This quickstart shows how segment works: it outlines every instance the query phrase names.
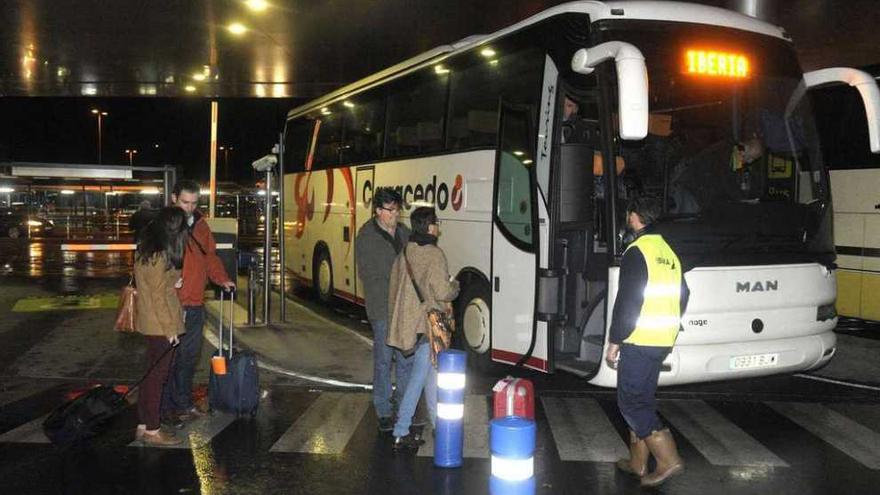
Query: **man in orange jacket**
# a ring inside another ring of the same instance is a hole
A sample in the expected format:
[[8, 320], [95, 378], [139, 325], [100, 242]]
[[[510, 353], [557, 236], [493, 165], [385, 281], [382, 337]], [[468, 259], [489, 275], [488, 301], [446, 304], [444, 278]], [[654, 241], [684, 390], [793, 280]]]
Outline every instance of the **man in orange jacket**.
[[226, 289], [234, 289], [235, 285], [226, 272], [222, 262], [216, 254], [216, 245], [212, 232], [198, 209], [200, 186], [193, 181], [185, 180], [175, 184], [171, 198], [174, 205], [186, 212], [190, 233], [184, 253], [182, 284], [178, 290], [178, 296], [184, 309], [185, 334], [181, 336], [170, 375], [164, 390], [162, 403], [163, 423], [182, 428], [183, 421], [195, 418], [203, 414], [192, 402], [192, 384], [199, 353], [202, 345], [203, 327], [205, 318], [204, 303], [205, 288], [208, 280]]

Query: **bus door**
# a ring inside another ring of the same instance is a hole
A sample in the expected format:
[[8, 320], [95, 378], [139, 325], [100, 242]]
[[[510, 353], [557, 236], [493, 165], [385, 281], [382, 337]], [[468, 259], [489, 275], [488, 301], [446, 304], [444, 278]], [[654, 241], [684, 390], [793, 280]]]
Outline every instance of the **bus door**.
[[577, 94], [563, 90], [560, 95], [559, 107], [575, 102], [575, 113], [560, 111], [558, 139], [551, 166], [549, 203], [551, 223], [549, 268], [541, 285], [554, 284], [559, 295], [554, 306], [550, 300], [541, 299], [538, 314], [545, 316], [549, 323], [552, 343], [554, 368], [563, 369], [589, 378], [597, 371], [602, 358], [604, 339], [608, 263], [604, 215], [604, 165], [600, 152], [601, 134], [599, 128], [597, 96], [594, 92], [582, 91]]
[[538, 336], [535, 319], [536, 277], [538, 254], [538, 237], [536, 203], [536, 183], [534, 167], [534, 145], [530, 139], [530, 112], [526, 109], [502, 105], [500, 123], [499, 144], [496, 162], [492, 230], [492, 300], [491, 311], [492, 333], [492, 360], [517, 365], [521, 360], [525, 366], [542, 371], [548, 371], [548, 362], [546, 332]]

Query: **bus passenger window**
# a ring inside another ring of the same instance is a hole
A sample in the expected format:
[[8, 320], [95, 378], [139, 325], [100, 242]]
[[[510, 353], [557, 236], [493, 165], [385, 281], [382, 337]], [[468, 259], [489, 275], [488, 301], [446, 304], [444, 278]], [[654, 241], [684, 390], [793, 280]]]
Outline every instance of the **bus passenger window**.
[[342, 109], [345, 113], [343, 137], [344, 141], [341, 152], [341, 163], [344, 165], [352, 163], [361, 163], [376, 160], [381, 157], [384, 134], [385, 102], [381, 94], [367, 94], [356, 95], [343, 101]]
[[405, 78], [390, 89], [387, 110], [388, 114], [387, 125], [388, 132], [385, 153], [386, 157], [408, 156], [442, 151], [443, 145], [443, 131], [445, 118], [448, 74], [448, 70], [432, 68], [430, 72], [419, 73]]

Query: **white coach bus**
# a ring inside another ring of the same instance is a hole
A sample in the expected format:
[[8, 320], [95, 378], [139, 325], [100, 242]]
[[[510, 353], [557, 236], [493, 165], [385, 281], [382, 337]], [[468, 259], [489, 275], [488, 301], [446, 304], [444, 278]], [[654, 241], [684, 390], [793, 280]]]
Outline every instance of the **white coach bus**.
[[[841, 316], [880, 321], [880, 155], [872, 154], [868, 151], [869, 136], [865, 125], [866, 114], [858, 93], [848, 86], [836, 85], [817, 91], [815, 101], [817, 123], [823, 146], [823, 155], [829, 168], [834, 212], [834, 235], [838, 257], [837, 281], [838, 285], [837, 309]], [[865, 68], [876, 77], [880, 72], [880, 66]]]
[[363, 290], [356, 271], [354, 240], [358, 227], [370, 218], [372, 193], [379, 187], [394, 187], [402, 193], [405, 213], [420, 205], [434, 205], [443, 223], [440, 243], [463, 289], [456, 304], [457, 344], [471, 353], [470, 366], [479, 368], [492, 360], [548, 372], [567, 369], [600, 386], [615, 386], [616, 374], [602, 359], [617, 288], [619, 260], [627, 244], [622, 232], [624, 205], [632, 195], [650, 194], [663, 198], [664, 214], [658, 225], [686, 265], [691, 297], [679, 339], [661, 374], [661, 384], [687, 383], [799, 371], [824, 365], [835, 354], [835, 262], [829, 182], [817, 138], [808, 88], [842, 81], [858, 87], [865, 99], [874, 151], [880, 151], [877, 120], [880, 96], [872, 79], [850, 68], [802, 73], [790, 40], [782, 29], [733, 12], [705, 6], [667, 2], [582, 2], [562, 4], [490, 35], [475, 36], [429, 51], [290, 111], [284, 137], [286, 269], [298, 281], [312, 285], [323, 300], [335, 296], [361, 303]]

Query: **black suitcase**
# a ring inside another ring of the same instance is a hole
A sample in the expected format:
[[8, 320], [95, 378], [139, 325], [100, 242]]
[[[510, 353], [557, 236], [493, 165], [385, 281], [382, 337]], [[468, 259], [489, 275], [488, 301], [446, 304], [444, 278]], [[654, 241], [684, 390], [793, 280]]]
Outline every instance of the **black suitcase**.
[[43, 423], [43, 431], [47, 438], [54, 444], [60, 447], [66, 448], [83, 446], [86, 441], [102, 433], [107, 427], [110, 420], [127, 407], [126, 399], [143, 381], [161, 360], [166, 358], [174, 347], [169, 347], [138, 381], [124, 393], [117, 392], [113, 387], [102, 385], [92, 388], [81, 395], [63, 404], [50, 413]]
[[[228, 300], [224, 297], [225, 291], [221, 291], [220, 315], [218, 327], [219, 331], [219, 349], [213, 356], [224, 356], [226, 360], [226, 373], [222, 375], [217, 375], [211, 366], [209, 378], [209, 404], [212, 410], [224, 411], [241, 416], [248, 415], [252, 417], [256, 414], [259, 403], [259, 377], [256, 357], [251, 352], [233, 352], [234, 291], [232, 291]], [[227, 311], [227, 300], [229, 317], [228, 325], [229, 339], [229, 348], [224, 350], [224, 317]]]

